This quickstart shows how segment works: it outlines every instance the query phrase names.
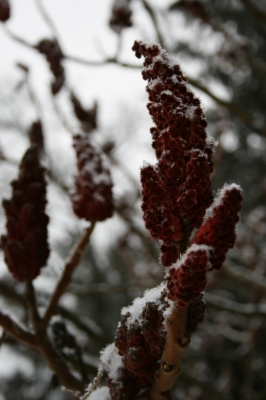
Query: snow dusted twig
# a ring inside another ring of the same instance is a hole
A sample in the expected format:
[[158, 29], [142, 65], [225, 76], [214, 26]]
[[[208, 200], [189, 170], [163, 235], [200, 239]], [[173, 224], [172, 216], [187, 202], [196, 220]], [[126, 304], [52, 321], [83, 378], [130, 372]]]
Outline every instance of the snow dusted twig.
[[105, 365], [102, 363], [101, 363], [98, 369], [97, 375], [96, 376], [85, 391], [84, 395], [81, 398], [80, 396], [80, 400], [87, 400], [91, 394], [97, 387], [98, 386], [103, 375], [105, 370]]

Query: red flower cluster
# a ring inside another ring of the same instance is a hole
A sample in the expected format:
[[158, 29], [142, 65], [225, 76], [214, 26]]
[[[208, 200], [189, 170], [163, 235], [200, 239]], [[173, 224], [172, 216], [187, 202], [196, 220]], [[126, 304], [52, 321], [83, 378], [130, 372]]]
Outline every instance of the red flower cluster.
[[114, 4], [113, 4], [111, 17], [109, 21], [109, 25], [116, 33], [120, 33], [124, 28], [130, 27], [132, 26], [131, 15], [132, 17], [132, 12], [129, 5], [130, 1], [131, 0], [114, 0]]
[[148, 388], [151, 384], [154, 378], [154, 374], [159, 367], [158, 360], [161, 360], [166, 338], [166, 332], [163, 323], [163, 312], [169, 305], [165, 300], [166, 292], [164, 291], [161, 296], [160, 301], [161, 306], [158, 310], [158, 305], [153, 302], [147, 302], [139, 318], [132, 324], [128, 322], [131, 316], [129, 312], [123, 315], [116, 334], [115, 346], [118, 348], [119, 355], [123, 357], [123, 366], [120, 370], [119, 378], [117, 380], [109, 379], [109, 387], [112, 400], [131, 400], [141, 389]]
[[7, 21], [10, 17], [10, 8], [9, 1], [7, 0], [0, 0], [0, 21], [3, 22]]
[[6, 236], [2, 236], [1, 240], [4, 253], [5, 260], [10, 271], [17, 280], [22, 281], [30, 280], [38, 276], [42, 267], [46, 264], [49, 254], [47, 229], [49, 218], [45, 213], [46, 197], [46, 183], [44, 173], [44, 169], [40, 164], [38, 156], [38, 149], [35, 145], [27, 150], [21, 162], [19, 170], [19, 178], [11, 183], [13, 189], [11, 200], [3, 200], [3, 205], [7, 218], [7, 222], [6, 226], [7, 232]]
[[46, 56], [47, 61], [54, 76], [54, 80], [51, 85], [51, 90], [53, 95], [57, 94], [61, 89], [65, 81], [65, 75], [64, 68], [62, 65], [63, 54], [56, 40], [43, 39], [35, 46], [38, 51]]
[[235, 231], [235, 226], [239, 219], [238, 213], [241, 209], [242, 203], [242, 193], [241, 188], [237, 185], [234, 184], [230, 185], [225, 185], [211, 207], [207, 210], [204, 222], [198, 231], [192, 242], [199, 245], [204, 244], [211, 247], [209, 260], [210, 262], [209, 270], [220, 269], [224, 263], [227, 251], [234, 246], [236, 238]]
[[207, 140], [206, 129], [207, 123], [200, 102], [194, 95], [181, 71], [179, 66], [172, 62], [165, 51], [158, 45], [151, 45], [141, 42], [134, 42], [133, 49], [139, 59], [143, 55], [145, 59], [144, 63], [143, 78], [148, 81], [147, 89], [149, 100], [148, 108], [156, 127], [151, 128], [153, 144], [158, 162], [155, 166], [147, 165], [141, 169], [142, 197], [142, 209], [144, 213], [145, 226], [150, 232], [153, 238], [158, 238], [163, 242], [162, 251], [163, 255], [161, 261], [164, 266], [170, 266], [177, 258], [176, 243], [183, 239], [184, 224], [193, 227], [199, 227], [202, 222], [205, 212], [212, 202], [213, 197], [211, 188], [210, 175], [213, 169], [213, 151], [214, 141]]
[[177, 264], [169, 269], [167, 276], [167, 280], [168, 298], [174, 301], [177, 300], [180, 307], [185, 307], [195, 299], [198, 298], [206, 286], [207, 280], [206, 276], [209, 256], [209, 248], [206, 246], [192, 245]]
[[70, 98], [73, 106], [74, 112], [79, 121], [80, 121], [82, 130], [85, 132], [91, 132], [92, 130], [97, 128], [97, 103], [95, 102], [94, 106], [90, 109], [85, 109], [82, 105], [78, 99], [74, 94], [75, 93], [71, 93], [71, 97]]
[[179, 262], [170, 269], [167, 275], [167, 279], [168, 297], [172, 300], [178, 300], [179, 306], [185, 307], [203, 291], [206, 285], [206, 272], [215, 269], [220, 269], [225, 260], [227, 251], [233, 247], [236, 239], [235, 230], [235, 226], [239, 219], [238, 214], [241, 208], [242, 202], [242, 194], [239, 186], [233, 184], [224, 186], [219, 195], [214, 201], [212, 206], [206, 212], [205, 219], [192, 241], [192, 245], [188, 249]]
[[78, 217], [83, 218], [89, 221], [102, 221], [112, 216], [113, 212], [112, 184], [109, 170], [104, 164], [100, 153], [89, 142], [87, 136], [79, 134], [73, 137], [74, 143], [73, 145], [77, 155], [78, 173], [75, 178], [76, 191], [71, 197], [74, 211]]

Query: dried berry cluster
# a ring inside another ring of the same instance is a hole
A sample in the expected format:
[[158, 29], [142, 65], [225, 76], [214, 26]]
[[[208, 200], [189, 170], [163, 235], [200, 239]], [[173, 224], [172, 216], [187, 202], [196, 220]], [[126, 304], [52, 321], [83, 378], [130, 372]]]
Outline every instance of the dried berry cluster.
[[111, 17], [109, 21], [109, 25], [115, 32], [119, 33], [125, 28], [130, 27], [132, 26], [131, 15], [132, 17], [132, 12], [129, 5], [130, 4], [130, 0], [114, 0], [114, 4], [113, 4]]
[[138, 58], [143, 55], [145, 59], [144, 63], [143, 78], [148, 81], [147, 90], [149, 97], [148, 108], [156, 127], [151, 128], [153, 144], [158, 162], [155, 166], [147, 165], [141, 169], [142, 197], [142, 207], [146, 227], [154, 238], [158, 238], [163, 242], [162, 251], [162, 265], [169, 266], [177, 260], [178, 255], [174, 245], [183, 239], [184, 225], [197, 228], [201, 225], [205, 212], [213, 200], [210, 179], [210, 175], [213, 169], [213, 151], [214, 141], [208, 140], [205, 129], [207, 124], [200, 102], [192, 92], [178, 65], [172, 63], [167, 54], [159, 45], [151, 45], [141, 42], [135, 42], [133, 48]]
[[54, 76], [54, 80], [51, 85], [51, 90], [54, 95], [58, 93], [61, 89], [65, 81], [65, 75], [64, 68], [62, 65], [63, 54], [56, 40], [44, 39], [37, 44], [36, 48], [40, 53], [44, 54], [50, 66], [50, 68]]
[[0, 0], [0, 21], [3, 22], [7, 21], [10, 17], [10, 8], [9, 1], [7, 0]]
[[120, 324], [116, 333], [116, 337], [115, 344], [118, 349], [119, 355], [123, 357], [123, 367], [120, 371], [118, 380], [109, 379], [109, 387], [112, 400], [131, 400], [141, 389], [148, 388], [151, 384], [154, 378], [154, 374], [159, 367], [159, 360], [161, 359], [166, 339], [166, 332], [163, 323], [163, 311], [170, 305], [164, 301], [166, 293], [165, 290], [160, 299], [161, 306], [158, 310], [158, 305], [153, 302], [147, 302], [139, 318], [133, 324], [127, 323], [131, 316], [129, 312], [122, 316]]
[[191, 245], [178, 263], [170, 268], [167, 278], [168, 297], [173, 300], [178, 300], [178, 304], [182, 307], [185, 307], [203, 291], [206, 285], [206, 275], [208, 271], [215, 269], [220, 269], [225, 260], [227, 251], [234, 246], [236, 238], [235, 231], [235, 226], [239, 219], [238, 214], [242, 205], [242, 194], [239, 186], [233, 184], [224, 186], [220, 193], [214, 201], [212, 206], [207, 210], [204, 221], [192, 241]]
[[88, 133], [97, 128], [97, 109], [98, 107], [96, 102], [93, 107], [90, 109], [85, 109], [74, 93], [71, 93], [71, 97], [70, 98], [73, 106], [74, 112], [78, 120], [80, 121], [82, 130]]
[[2, 236], [2, 246], [6, 262], [10, 271], [17, 280], [22, 281], [33, 279], [38, 276], [42, 267], [46, 264], [49, 254], [49, 249], [47, 239], [47, 229], [49, 218], [45, 213], [46, 197], [46, 183], [44, 173], [44, 168], [40, 166], [37, 147], [30, 147], [26, 152], [21, 162], [20, 166], [18, 179], [12, 182], [12, 196], [10, 200], [3, 200], [3, 206], [6, 214], [7, 220], [6, 228], [7, 232], [6, 236]]
[[83, 218], [89, 221], [102, 221], [112, 216], [113, 212], [112, 184], [108, 168], [104, 165], [104, 161], [100, 153], [89, 142], [87, 136], [79, 134], [73, 137], [74, 143], [73, 145], [75, 149], [77, 156], [78, 173], [75, 178], [76, 191], [71, 197], [74, 211], [78, 217]]
[[205, 220], [195, 236], [193, 242], [199, 245], [204, 244], [210, 246], [209, 270], [220, 269], [225, 261], [227, 251], [234, 246], [236, 238], [235, 230], [235, 226], [239, 219], [238, 214], [242, 206], [242, 191], [238, 185], [233, 184], [231, 185], [225, 185], [220, 194], [215, 200], [211, 208], [207, 210]]

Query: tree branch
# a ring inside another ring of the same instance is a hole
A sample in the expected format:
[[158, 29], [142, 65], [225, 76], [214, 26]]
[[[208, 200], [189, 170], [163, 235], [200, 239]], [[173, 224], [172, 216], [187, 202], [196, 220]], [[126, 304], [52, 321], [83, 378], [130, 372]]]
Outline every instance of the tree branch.
[[62, 384], [71, 390], [78, 391], [82, 393], [84, 389], [84, 384], [78, 379], [73, 375], [72, 375], [64, 361], [62, 360], [53, 347], [48, 338], [46, 332], [42, 331], [44, 332], [39, 333], [39, 350], [49, 367], [53, 370], [60, 380]]
[[254, 304], [250, 303], [246, 304], [243, 304], [227, 299], [221, 297], [213, 294], [208, 293], [204, 293], [204, 299], [206, 300], [207, 304], [217, 309], [222, 310], [226, 310], [235, 313], [248, 316], [260, 315], [265, 316], [266, 314], [266, 305], [264, 304]]
[[11, 317], [4, 313], [0, 312], [0, 324], [7, 333], [12, 337], [19, 342], [20, 342], [34, 348], [38, 348], [38, 342], [36, 336], [20, 327]]
[[164, 40], [161, 33], [159, 28], [158, 23], [156, 16], [156, 14], [154, 10], [147, 1], [148, 0], [142, 0], [142, 3], [144, 7], [150, 16], [150, 17], [152, 20], [157, 36], [159, 42], [165, 49], [165, 45]]
[[[59, 45], [59, 35], [56, 27], [43, 5], [41, 0], [35, 0], [35, 3], [39, 11], [43, 18], [46, 22], [50, 29], [53, 34], [54, 38], [57, 42]], [[61, 46], [60, 47], [61, 49]]]
[[44, 324], [47, 325], [50, 319], [55, 312], [58, 302], [60, 298], [64, 293], [67, 287], [71, 281], [73, 273], [79, 264], [83, 255], [92, 233], [95, 226], [95, 222], [91, 222], [91, 225], [87, 228], [85, 232], [79, 241], [74, 248], [71, 255], [69, 259], [65, 265], [64, 271], [58, 283], [52, 296], [45, 315], [44, 320]]
[[151, 400], [163, 400], [171, 398], [171, 389], [177, 377], [180, 373], [180, 367], [182, 356], [189, 343], [189, 338], [185, 336], [187, 323], [187, 308], [183, 309], [176, 305], [171, 315], [166, 322], [167, 326], [167, 337], [163, 356], [160, 362], [160, 368], [156, 374], [154, 382], [152, 386], [148, 391], [148, 398]]
[[242, 267], [236, 266], [223, 265], [223, 270], [229, 275], [242, 281], [250, 284], [253, 285], [259, 289], [266, 291], [266, 279], [261, 275], [253, 271], [248, 270]]
[[233, 103], [231, 102], [226, 101], [220, 98], [213, 93], [205, 86], [198, 81], [186, 75], [187, 78], [191, 84], [193, 86], [197, 88], [205, 93], [219, 104], [225, 107], [233, 114], [239, 118], [258, 132], [264, 136], [266, 136], [266, 127], [265, 125], [261, 126], [258, 126], [256, 119], [251, 113], [246, 110], [242, 109]]
[[31, 318], [32, 323], [34, 327], [36, 334], [43, 329], [42, 322], [42, 321], [39, 315], [36, 300], [35, 291], [31, 280], [26, 283], [26, 297]]
[[266, 22], [266, 13], [263, 9], [259, 8], [254, 4], [252, 0], [241, 0], [241, 1], [245, 6], [256, 18], [262, 20], [260, 21]]

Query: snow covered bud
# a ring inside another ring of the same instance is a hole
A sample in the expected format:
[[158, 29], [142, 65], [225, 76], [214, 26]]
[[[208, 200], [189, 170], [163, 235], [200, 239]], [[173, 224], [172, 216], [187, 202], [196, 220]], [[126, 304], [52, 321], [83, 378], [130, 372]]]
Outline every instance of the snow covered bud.
[[132, 12], [129, 5], [130, 4], [130, 0], [114, 0], [111, 17], [109, 21], [109, 25], [116, 33], [120, 34], [123, 29], [132, 26], [131, 15], [132, 17]]
[[236, 223], [240, 220], [238, 215], [242, 206], [242, 190], [237, 184], [226, 185], [220, 190], [212, 205], [207, 211], [202, 225], [194, 237], [193, 242], [199, 245], [206, 245], [211, 246], [209, 262], [210, 260], [210, 270], [215, 269], [220, 269], [225, 260], [227, 251], [234, 246], [236, 238], [235, 229]]
[[54, 80], [51, 85], [51, 90], [53, 95], [57, 94], [61, 89], [65, 81], [65, 73], [62, 64], [63, 55], [61, 50], [56, 40], [44, 39], [38, 43], [35, 47], [39, 52], [45, 55], [46, 59], [50, 66], [50, 69], [54, 76]]
[[177, 300], [180, 307], [185, 307], [195, 299], [198, 298], [205, 287], [207, 282], [206, 276], [209, 256], [209, 250], [208, 246], [200, 245], [192, 245], [177, 263], [170, 268], [167, 274], [167, 286], [168, 292], [167, 297], [174, 301]]
[[161, 261], [164, 266], [170, 266], [177, 258], [177, 252], [173, 248], [182, 240], [186, 225], [191, 229], [201, 225], [206, 210], [212, 202], [213, 197], [211, 188], [210, 175], [213, 169], [213, 154], [214, 140], [207, 138], [206, 130], [207, 122], [199, 101], [195, 96], [179, 67], [160, 46], [141, 42], [135, 42], [133, 48], [138, 58], [145, 56], [143, 78], [148, 81], [146, 89], [149, 96], [148, 108], [155, 125], [151, 130], [153, 142], [152, 146], [155, 150], [156, 156], [158, 161], [154, 166], [145, 164], [141, 171], [142, 195], [142, 205], [143, 215], [146, 227], [154, 238], [159, 238], [163, 244], [162, 250], [163, 254]]
[[6, 228], [7, 234], [1, 238], [2, 246], [6, 263], [10, 271], [18, 281], [24, 281], [33, 279], [39, 275], [41, 269], [46, 263], [49, 255], [48, 238], [47, 228], [49, 219], [45, 212], [46, 198], [46, 191], [45, 170], [40, 164], [38, 154], [38, 149], [35, 145], [27, 150], [21, 162], [19, 169], [19, 175], [18, 179], [12, 182], [12, 196], [10, 200], [3, 200], [3, 206], [7, 219]]
[[10, 17], [10, 5], [8, 0], [0, 0], [0, 21], [3, 22], [7, 21]]
[[73, 145], [77, 155], [77, 159], [78, 173], [75, 178], [75, 184], [76, 188], [75, 193], [71, 195], [72, 202], [74, 211], [79, 218], [83, 218], [89, 221], [102, 221], [112, 216], [114, 207], [113, 205], [112, 188], [112, 184], [109, 170], [107, 166], [105, 166], [104, 161], [99, 151], [89, 143], [88, 138], [84, 135], [78, 134], [73, 137], [74, 143]]
[[80, 121], [82, 130], [88, 133], [97, 128], [97, 112], [98, 106], [96, 102], [95, 102], [93, 107], [90, 109], [85, 109], [80, 102], [73, 92], [72, 92], [70, 98], [73, 106], [74, 112], [78, 120]]

